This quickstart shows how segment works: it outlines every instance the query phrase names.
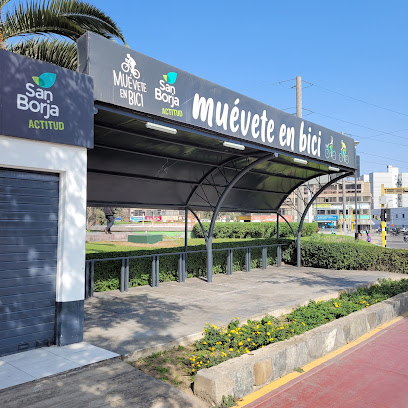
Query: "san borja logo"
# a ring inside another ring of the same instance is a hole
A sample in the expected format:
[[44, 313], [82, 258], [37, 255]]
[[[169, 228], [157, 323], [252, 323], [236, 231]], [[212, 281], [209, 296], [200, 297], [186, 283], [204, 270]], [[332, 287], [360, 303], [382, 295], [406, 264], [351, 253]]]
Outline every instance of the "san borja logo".
[[[38, 114], [29, 121], [28, 127], [36, 129], [57, 130], [64, 130], [64, 124], [65, 123], [47, 119], [54, 118], [58, 118], [60, 113], [59, 108], [54, 102], [54, 96], [51, 90], [49, 90], [55, 83], [57, 76], [55, 73], [44, 73], [39, 76], [33, 76], [32, 79], [34, 83], [28, 82], [25, 86], [26, 92], [21, 94], [17, 94], [17, 109]], [[45, 120], [37, 119], [40, 114]]]
[[164, 81], [163, 79], [159, 80], [159, 87], [155, 87], [155, 99], [162, 102], [169, 104], [171, 108], [178, 107], [180, 104], [179, 99], [176, 95], [176, 89], [174, 85], [177, 79], [177, 72], [170, 72], [167, 74], [163, 75]]

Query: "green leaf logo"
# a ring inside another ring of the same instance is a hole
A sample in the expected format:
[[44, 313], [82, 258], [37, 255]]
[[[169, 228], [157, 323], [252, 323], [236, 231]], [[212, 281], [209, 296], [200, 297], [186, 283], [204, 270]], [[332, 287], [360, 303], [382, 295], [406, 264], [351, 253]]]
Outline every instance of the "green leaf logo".
[[176, 81], [177, 77], [177, 73], [173, 72], [169, 72], [167, 75], [163, 75], [163, 77], [166, 81], [166, 82], [170, 84], [174, 84]]
[[53, 86], [55, 82], [56, 78], [56, 74], [54, 73], [44, 73], [39, 76], [40, 77], [34, 76], [32, 77], [33, 81], [39, 86], [43, 88], [49, 88]]

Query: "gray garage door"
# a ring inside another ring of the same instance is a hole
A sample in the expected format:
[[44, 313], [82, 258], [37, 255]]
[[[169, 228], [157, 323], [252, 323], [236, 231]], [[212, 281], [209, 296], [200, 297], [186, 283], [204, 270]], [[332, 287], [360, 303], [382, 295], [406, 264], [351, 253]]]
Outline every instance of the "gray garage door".
[[55, 343], [55, 318], [57, 251], [59, 184], [59, 175], [0, 169], [0, 356]]

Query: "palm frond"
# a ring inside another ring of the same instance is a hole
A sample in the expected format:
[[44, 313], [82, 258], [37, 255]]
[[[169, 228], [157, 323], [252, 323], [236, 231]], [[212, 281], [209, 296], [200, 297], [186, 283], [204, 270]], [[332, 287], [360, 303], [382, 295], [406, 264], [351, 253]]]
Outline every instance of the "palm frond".
[[52, 33], [76, 40], [88, 30], [96, 33], [108, 38], [118, 38], [125, 43], [123, 34], [114, 21], [100, 10], [90, 4], [77, 0], [45, 0], [42, 2], [33, 0], [29, 3], [24, 4], [20, 3], [14, 6], [13, 9], [7, 11], [2, 24], [3, 40], [7, 39], [11, 37], [35, 34], [47, 34]]
[[0, 0], [0, 12], [1, 10], [5, 5], [11, 1], [12, 0]]
[[25, 56], [55, 64], [68, 69], [75, 70], [77, 69], [77, 48], [75, 43], [71, 41], [64, 41], [57, 39], [52, 40], [47, 38], [41, 38], [37, 37], [35, 38], [31, 38], [27, 40], [22, 40], [15, 44], [7, 46], [7, 50]]
[[49, 0], [48, 8], [54, 11], [56, 14], [65, 16], [66, 18], [75, 23], [83, 29], [97, 33], [107, 38], [119, 38], [125, 45], [126, 43], [123, 34], [119, 27], [111, 18], [98, 8], [90, 4], [80, 0]]
[[12, 37], [36, 34], [43, 34], [52, 33], [66, 37], [70, 39], [75, 40], [84, 33], [84, 30], [73, 22], [49, 9], [45, 1], [42, 6], [33, 1], [26, 4], [20, 3], [14, 6], [13, 9], [7, 11], [3, 20], [2, 29], [3, 39], [5, 40]]

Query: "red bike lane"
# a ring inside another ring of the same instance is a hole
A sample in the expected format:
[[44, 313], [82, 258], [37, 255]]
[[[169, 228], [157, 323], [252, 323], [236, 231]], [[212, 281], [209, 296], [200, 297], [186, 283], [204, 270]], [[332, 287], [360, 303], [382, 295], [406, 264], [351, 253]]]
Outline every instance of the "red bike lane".
[[408, 408], [408, 317], [404, 318], [390, 325], [366, 340], [281, 386], [280, 387], [245, 405], [238, 405], [247, 408], [353, 408]]

